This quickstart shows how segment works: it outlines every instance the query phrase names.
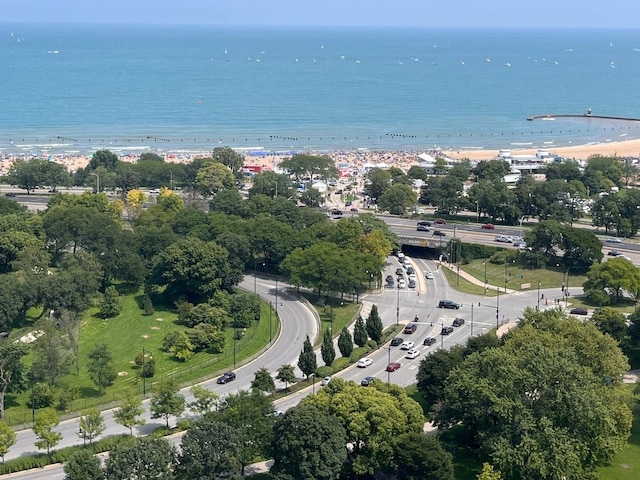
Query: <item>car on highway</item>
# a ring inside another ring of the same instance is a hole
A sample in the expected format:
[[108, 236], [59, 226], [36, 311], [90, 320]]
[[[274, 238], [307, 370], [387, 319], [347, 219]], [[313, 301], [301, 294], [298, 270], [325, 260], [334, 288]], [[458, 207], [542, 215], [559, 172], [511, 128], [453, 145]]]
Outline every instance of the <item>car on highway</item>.
[[511, 243], [513, 239], [505, 235], [498, 235], [500, 236], [496, 236], [495, 240], [496, 242], [507, 243]]
[[453, 333], [454, 330], [453, 327], [449, 326], [443, 326], [441, 330], [441, 335], [448, 335], [452, 333]]
[[447, 224], [446, 220], [441, 218], [434, 220], [434, 224], [441, 225]]
[[366, 358], [362, 358], [358, 361], [357, 366], [360, 368], [365, 368], [371, 365], [372, 365], [373, 362], [371, 358], [365, 357]]
[[415, 349], [413, 349], [406, 352], [405, 358], [411, 359], [415, 359], [416, 358], [420, 355], [420, 351]]
[[459, 327], [463, 325], [464, 325], [465, 321], [463, 318], [455, 318], [452, 323], [452, 326], [455, 327]]
[[577, 315], [588, 315], [588, 310], [587, 308], [579, 307], [575, 307], [570, 310], [570, 314]]
[[6, 198], [7, 197], [12, 197], [10, 198], [16, 197], [16, 193], [12, 192], [8, 192], [4, 194]]
[[495, 229], [495, 225], [490, 223], [486, 223], [481, 226], [482, 229], [487, 229], [491, 230]]
[[361, 380], [361, 386], [368, 386], [374, 381], [375, 377], [369, 376], [365, 377]]
[[436, 338], [432, 337], [426, 337], [423, 342], [423, 345], [426, 346], [430, 346], [436, 343]]
[[217, 384], [225, 384], [236, 379], [236, 375], [233, 371], [229, 371], [222, 374], [217, 380]]
[[610, 237], [605, 240], [605, 242], [610, 243], [622, 243], [622, 241], [620, 238], [614, 237]]
[[397, 370], [401, 367], [401, 363], [397, 362], [392, 362], [388, 364], [386, 368], [386, 371], [391, 372], [393, 372]]
[[446, 236], [446, 233], [440, 230], [437, 230], [433, 231], [433, 236], [439, 236], [443, 237]]
[[429, 272], [426, 272], [425, 277], [427, 279], [434, 279], [434, 276], [432, 272], [431, 271], [427, 271]]
[[330, 376], [325, 376], [321, 382], [320, 384], [321, 386], [325, 386], [329, 383], [330, 383], [332, 377]]
[[417, 324], [412, 322], [410, 323], [409, 323], [405, 326], [404, 331], [405, 334], [413, 334], [417, 329]]
[[457, 303], [450, 300], [440, 300], [438, 306], [438, 308], [452, 309], [459, 309], [461, 305]]
[[406, 341], [402, 343], [400, 348], [404, 350], [409, 350], [413, 349], [414, 345], [415, 345], [413, 341]]
[[401, 337], [395, 337], [391, 340], [390, 345], [393, 346], [397, 346], [401, 345], [404, 341], [405, 340]]
[[430, 222], [423, 221], [417, 223], [417, 228], [416, 226], [417, 231], [429, 231], [429, 226], [430, 228], [431, 224]]
[[606, 254], [609, 256], [617, 257], [623, 255], [622, 253], [616, 250], [611, 250]]

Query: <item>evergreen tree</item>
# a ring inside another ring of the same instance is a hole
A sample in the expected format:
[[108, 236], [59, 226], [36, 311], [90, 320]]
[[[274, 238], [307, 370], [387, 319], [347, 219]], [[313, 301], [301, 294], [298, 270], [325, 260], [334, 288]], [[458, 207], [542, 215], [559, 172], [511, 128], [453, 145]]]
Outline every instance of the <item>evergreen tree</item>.
[[315, 371], [317, 367], [316, 356], [313, 350], [313, 348], [308, 335], [307, 335], [304, 343], [303, 348], [299, 356], [298, 366], [307, 378]]
[[338, 347], [340, 352], [343, 357], [350, 357], [353, 350], [353, 341], [350, 333], [346, 327], [343, 328], [338, 339]]
[[100, 306], [100, 316], [105, 319], [110, 318], [116, 317], [120, 313], [122, 309], [122, 303], [119, 294], [117, 290], [114, 286], [110, 286], [105, 289]]
[[333, 343], [333, 339], [331, 333], [329, 329], [326, 329], [323, 338], [323, 342], [321, 346], [321, 355], [323, 360], [327, 366], [331, 366], [331, 365], [335, 359], [336, 355], [335, 349]]
[[370, 338], [375, 341], [379, 345], [382, 338], [383, 326], [382, 321], [378, 313], [377, 306], [374, 304], [366, 321], [366, 330]]
[[368, 337], [364, 322], [361, 316], [358, 316], [354, 328], [353, 340], [359, 347], [363, 347], [366, 343]]
[[144, 314], [148, 316], [152, 315], [155, 313], [155, 309], [151, 298], [149, 294], [145, 294], [143, 301]]

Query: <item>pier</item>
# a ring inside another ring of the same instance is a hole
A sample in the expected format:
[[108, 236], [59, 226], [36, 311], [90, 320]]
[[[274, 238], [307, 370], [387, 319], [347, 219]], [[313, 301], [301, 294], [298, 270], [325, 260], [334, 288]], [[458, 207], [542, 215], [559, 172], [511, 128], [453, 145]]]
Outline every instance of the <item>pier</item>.
[[582, 114], [554, 114], [536, 115], [528, 117], [526, 121], [532, 121], [537, 119], [554, 118], [593, 118], [609, 120], [618, 120], [627, 121], [640, 122], [640, 118], [626, 117], [613, 116], [599, 115], [594, 115], [589, 112]]

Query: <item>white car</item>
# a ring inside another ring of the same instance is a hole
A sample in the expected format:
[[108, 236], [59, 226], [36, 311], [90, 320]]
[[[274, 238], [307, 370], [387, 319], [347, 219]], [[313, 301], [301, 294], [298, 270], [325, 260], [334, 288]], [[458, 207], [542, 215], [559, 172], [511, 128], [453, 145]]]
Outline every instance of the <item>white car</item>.
[[408, 275], [408, 280], [412, 280], [417, 281], [417, 277], [415, 273], [411, 273], [409, 274]]
[[608, 243], [622, 243], [622, 240], [620, 238], [614, 237], [610, 237], [612, 238], [607, 238], [605, 241]]
[[405, 254], [402, 252], [398, 252], [397, 256], [399, 260], [400, 259], [404, 259], [405, 258]]
[[434, 279], [434, 277], [433, 273], [430, 271], [425, 274], [426, 279]]
[[398, 288], [401, 289], [402, 289], [406, 288], [406, 283], [404, 279], [399, 279], [398, 282]]
[[365, 368], [371, 365], [372, 365], [373, 362], [371, 358], [366, 357], [361, 359], [360, 359], [357, 364], [358, 367], [361, 368]]
[[504, 235], [500, 235], [495, 238], [495, 241], [503, 243], [511, 243], [512, 241], [513, 240], [509, 237]]
[[406, 354], [405, 357], [409, 359], [413, 359], [417, 358], [420, 354], [420, 352], [419, 350], [411, 349], [413, 350], [409, 350]]
[[405, 350], [409, 350], [413, 349], [414, 345], [415, 345], [413, 341], [406, 341], [401, 344], [401, 349]]
[[331, 376], [327, 376], [325, 377], [324, 377], [320, 384], [321, 386], [325, 386], [326, 385], [330, 382], [332, 377]]

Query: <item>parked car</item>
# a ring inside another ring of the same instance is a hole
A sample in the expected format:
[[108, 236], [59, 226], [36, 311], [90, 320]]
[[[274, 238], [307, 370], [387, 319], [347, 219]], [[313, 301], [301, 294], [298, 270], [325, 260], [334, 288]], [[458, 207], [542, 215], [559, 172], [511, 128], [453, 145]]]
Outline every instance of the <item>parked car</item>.
[[372, 383], [375, 378], [376, 377], [368, 376], [364, 378], [363, 378], [361, 382], [361, 386], [368, 386]]
[[404, 279], [402, 278], [398, 280], [398, 288], [401, 289], [402, 289], [406, 287], [406, 283]]
[[427, 279], [434, 279], [434, 276], [432, 272], [430, 271], [428, 272], [426, 272], [425, 277]]
[[409, 323], [405, 326], [404, 331], [405, 334], [413, 334], [417, 329], [417, 324], [412, 322], [410, 323]]
[[449, 326], [444, 326], [443, 328], [442, 326], [441, 333], [443, 335], [447, 335], [451, 334], [454, 330], [453, 327]]
[[413, 341], [406, 341], [404, 342], [403, 342], [400, 348], [404, 350], [408, 350], [413, 349], [414, 345], [415, 345]]
[[588, 310], [587, 308], [579, 307], [575, 307], [570, 310], [570, 314], [579, 315], [588, 315]]
[[465, 321], [463, 318], [455, 318], [452, 323], [452, 326], [455, 327], [459, 327], [463, 325], [464, 325]]
[[360, 359], [357, 364], [358, 367], [361, 368], [365, 368], [371, 365], [372, 365], [373, 362], [371, 358], [366, 357], [361, 359]]
[[226, 372], [221, 376], [217, 379], [217, 383], [220, 384], [225, 384], [236, 379], [236, 374], [233, 372], [230, 371]]
[[404, 274], [404, 270], [400, 267], [399, 266], [396, 270], [396, 275], [401, 276], [405, 275]]
[[401, 345], [404, 341], [405, 340], [401, 337], [395, 337], [391, 340], [390, 345], [393, 346], [397, 346]]
[[402, 259], [405, 258], [405, 254], [402, 252], [398, 252], [397, 255], [398, 259]]
[[428, 337], [424, 339], [423, 344], [425, 346], [430, 346], [436, 343], [436, 338], [432, 337]]
[[481, 226], [482, 229], [488, 229], [493, 230], [495, 227], [495, 225], [490, 223], [486, 223]]
[[452, 309], [459, 309], [461, 305], [457, 303], [450, 300], [440, 300], [438, 306], [438, 308]]
[[439, 236], [443, 237], [446, 236], [446, 233], [442, 231], [438, 230], [436, 230], [433, 232], [433, 236]]
[[320, 384], [321, 386], [325, 386], [330, 382], [332, 377], [330, 376], [325, 376], [321, 382]]
[[408, 288], [415, 289], [417, 286], [416, 280], [414, 279], [410, 279], [408, 283]]
[[391, 372], [393, 372], [397, 370], [401, 367], [401, 363], [397, 362], [392, 362], [388, 364], [386, 368], [386, 371]]
[[413, 349], [411, 350], [410, 350], [406, 353], [405, 358], [411, 359], [415, 359], [416, 358], [420, 355], [420, 351], [418, 350]]
[[406, 271], [408, 275], [416, 274], [415, 273], [415, 269], [410, 265], [408, 265]]
[[395, 281], [393, 276], [391, 275], [387, 275], [385, 281], [390, 284], [393, 285]]

